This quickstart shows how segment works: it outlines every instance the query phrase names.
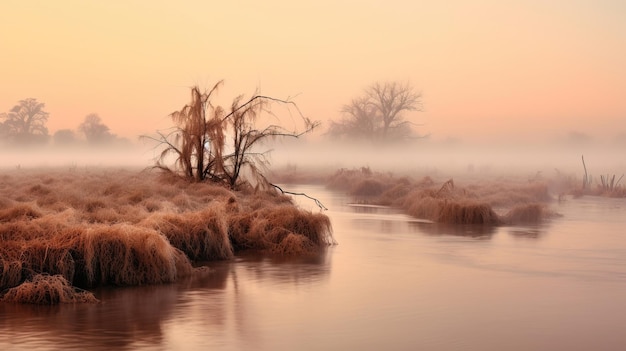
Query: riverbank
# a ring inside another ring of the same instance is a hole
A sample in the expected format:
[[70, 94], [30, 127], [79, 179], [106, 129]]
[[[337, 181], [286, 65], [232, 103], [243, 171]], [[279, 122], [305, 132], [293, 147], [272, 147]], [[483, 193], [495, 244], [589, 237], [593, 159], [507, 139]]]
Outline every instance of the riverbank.
[[257, 191], [251, 188], [236, 192], [214, 184], [190, 182], [149, 170], [104, 168], [72, 168], [20, 169], [1, 171], [0, 177], [0, 301], [44, 304], [96, 300], [87, 289], [104, 285], [119, 286], [170, 283], [197, 272], [193, 262], [231, 259], [236, 253], [251, 250], [277, 255], [304, 255], [315, 254], [333, 242], [330, 220], [324, 214], [301, 210], [294, 205], [290, 197], [274, 192]]

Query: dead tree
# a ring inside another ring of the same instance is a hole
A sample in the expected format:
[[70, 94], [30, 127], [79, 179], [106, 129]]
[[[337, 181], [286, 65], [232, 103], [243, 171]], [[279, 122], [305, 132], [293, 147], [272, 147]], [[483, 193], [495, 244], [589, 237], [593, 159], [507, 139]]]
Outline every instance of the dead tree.
[[[220, 106], [212, 104], [212, 96], [223, 82], [221, 81], [204, 93], [196, 86], [191, 89], [191, 101], [180, 110], [169, 114], [175, 125], [169, 133], [157, 132], [158, 137], [144, 136], [157, 142], [157, 147], [164, 146], [155, 167], [178, 174], [191, 180], [200, 181], [208, 180], [236, 188], [242, 181], [242, 175], [246, 169], [254, 180], [268, 186], [262, 171], [268, 165], [266, 153], [253, 149], [263, 141], [279, 137], [290, 137], [297, 138], [311, 131], [320, 124], [304, 117], [294, 102], [256, 94], [247, 100], [241, 95], [233, 100], [229, 114]], [[303, 132], [289, 131], [278, 124], [270, 124], [261, 128], [257, 126], [260, 115], [265, 113], [279, 120], [271, 111], [271, 105], [277, 103], [295, 110], [304, 127]], [[175, 158], [173, 168], [167, 164], [167, 158], [173, 154]]]

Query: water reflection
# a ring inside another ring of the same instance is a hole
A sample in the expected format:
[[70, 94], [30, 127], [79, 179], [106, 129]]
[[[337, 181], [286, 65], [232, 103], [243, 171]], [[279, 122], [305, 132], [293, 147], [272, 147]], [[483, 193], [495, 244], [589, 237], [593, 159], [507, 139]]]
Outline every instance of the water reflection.
[[446, 235], [464, 237], [482, 240], [487, 240], [492, 238], [497, 231], [497, 227], [492, 225], [463, 225], [439, 223], [433, 223], [411, 222], [410, 226], [421, 233], [432, 236], [442, 236]]
[[163, 333], [162, 323], [171, 313], [177, 298], [177, 290], [174, 285], [144, 287], [109, 289], [96, 292], [102, 303], [96, 304], [63, 305], [53, 306], [39, 306], [12, 304], [0, 304], [0, 312], [3, 316], [0, 322], [1, 330], [0, 343], [6, 351], [14, 343], [22, 348], [29, 345], [39, 350], [45, 345], [45, 349], [91, 349], [95, 350], [116, 349], [133, 349], [133, 344], [138, 343], [157, 345], [161, 342]]
[[[347, 204], [350, 211], [357, 215], [351, 222], [352, 227], [364, 230], [372, 230], [389, 234], [409, 231], [432, 236], [452, 236], [469, 238], [479, 240], [491, 240], [496, 233], [501, 232], [500, 226], [473, 224], [467, 224], [461, 225], [457, 224], [437, 223], [430, 221], [417, 219], [404, 214], [400, 211], [391, 207], [354, 204]], [[522, 226], [506, 226], [506, 232], [515, 238], [538, 239], [542, 237], [547, 231], [549, 223], [541, 223], [541, 224]]]
[[547, 225], [536, 225], [538, 226], [526, 227], [514, 227], [508, 228], [508, 232], [511, 236], [515, 238], [526, 239], [540, 239], [546, 234], [547, 230]]
[[223, 334], [229, 323], [235, 324], [234, 330], [247, 335], [246, 324], [248, 326], [245, 296], [253, 285], [261, 283], [271, 286], [298, 286], [318, 283], [326, 278], [330, 271], [330, 255], [325, 253], [308, 257], [292, 259], [268, 257], [260, 254], [249, 254], [240, 256], [233, 262], [213, 262], [209, 269], [200, 269], [197, 274], [175, 284], [120, 288], [108, 287], [93, 291], [101, 303], [93, 304], [43, 306], [16, 304], [0, 304], [0, 350], [10, 350], [18, 344], [21, 349], [29, 346], [35, 349], [54, 349], [127, 350], [161, 345], [169, 338], [164, 331], [173, 319], [179, 324], [181, 320], [192, 319], [196, 328], [205, 333]]
[[237, 261], [240, 263], [240, 268], [251, 278], [257, 281], [265, 281], [269, 282], [273, 285], [295, 285], [315, 283], [327, 278], [330, 272], [331, 262], [330, 262], [332, 247], [320, 254], [303, 257], [292, 258], [270, 257], [256, 253], [250, 253], [239, 257]]
[[48, 307], [0, 304], [0, 350], [32, 349], [151, 350], [309, 350], [332, 349], [352, 350], [407, 349], [447, 350], [586, 350], [590, 349], [621, 350], [626, 342], [622, 329], [626, 321], [626, 250], [623, 233], [626, 217], [624, 200], [585, 199], [580, 202], [572, 201], [557, 205], [564, 216], [545, 226], [461, 226], [421, 222], [391, 209], [346, 205], [347, 199], [330, 192], [310, 191], [326, 203], [335, 204], [329, 211], [339, 245], [318, 256], [294, 259], [281, 259], [255, 254], [240, 255], [232, 262], [210, 262], [208, 271], [172, 285], [102, 289], [95, 291], [102, 304]]

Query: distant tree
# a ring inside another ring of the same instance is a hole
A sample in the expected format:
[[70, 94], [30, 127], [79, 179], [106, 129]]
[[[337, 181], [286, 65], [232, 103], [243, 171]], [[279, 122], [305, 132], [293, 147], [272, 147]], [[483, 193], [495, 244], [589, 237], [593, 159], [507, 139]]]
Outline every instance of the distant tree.
[[405, 119], [404, 113], [411, 111], [422, 111], [422, 94], [415, 91], [413, 87], [408, 84], [404, 84], [397, 82], [377, 82], [364, 90], [363, 95], [354, 99], [348, 104], [342, 107], [341, 112], [345, 118], [337, 122], [332, 120], [327, 134], [334, 137], [344, 137], [352, 139], [362, 139], [387, 141], [411, 137], [412, 132], [411, 123]]
[[93, 113], [86, 116], [83, 122], [79, 125], [78, 130], [85, 135], [86, 140], [89, 144], [98, 145], [110, 143], [116, 139], [115, 135], [111, 133], [109, 127], [102, 123], [101, 118], [96, 114]]
[[34, 97], [18, 101], [20, 102], [12, 108], [9, 113], [0, 114], [0, 120], [2, 120], [1, 131], [3, 136], [10, 142], [28, 144], [45, 143], [48, 139], [48, 131], [46, 124], [49, 116], [48, 112], [44, 111], [45, 104], [37, 101]]
[[73, 130], [69, 129], [61, 129], [54, 133], [52, 139], [53, 139], [53, 143], [58, 146], [68, 146], [76, 144], [78, 141], [76, 134]]

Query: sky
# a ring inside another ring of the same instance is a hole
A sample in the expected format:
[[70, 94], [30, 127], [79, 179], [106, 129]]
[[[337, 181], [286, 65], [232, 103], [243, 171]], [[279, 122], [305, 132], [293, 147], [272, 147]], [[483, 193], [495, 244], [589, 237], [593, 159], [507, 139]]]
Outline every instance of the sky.
[[428, 1], [373, 0], [259, 1], [179, 1], [2, 0], [0, 7], [0, 112], [6, 112], [20, 100], [33, 97], [46, 104], [50, 134], [60, 129], [76, 129], [88, 113], [97, 113], [113, 133], [130, 138], [172, 126], [167, 115], [187, 103], [191, 86], [211, 87], [217, 80], [225, 80], [218, 97], [227, 105], [234, 96], [253, 93], [258, 88], [264, 94], [283, 99], [292, 98], [306, 116], [322, 122], [322, 132], [330, 120], [341, 119], [340, 108], [374, 82], [397, 81], [408, 83], [422, 94], [424, 111], [404, 115], [419, 126], [418, 131], [436, 140], [492, 141], [514, 140], [528, 142], [584, 134], [596, 139], [611, 139], [626, 135], [626, 2], [620, 0]]

